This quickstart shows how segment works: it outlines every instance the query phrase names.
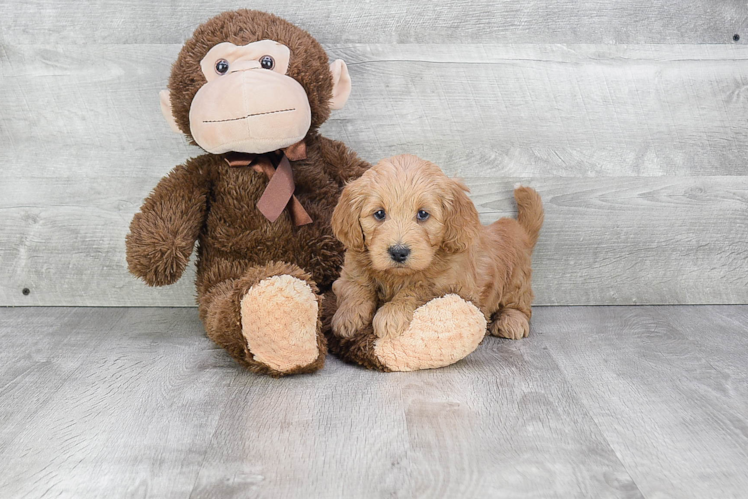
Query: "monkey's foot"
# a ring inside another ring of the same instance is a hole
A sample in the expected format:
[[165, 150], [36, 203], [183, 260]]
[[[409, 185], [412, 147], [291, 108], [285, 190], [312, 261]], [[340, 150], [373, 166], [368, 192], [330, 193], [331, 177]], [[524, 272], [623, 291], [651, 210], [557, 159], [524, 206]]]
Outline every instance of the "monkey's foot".
[[319, 307], [317, 297], [306, 282], [288, 275], [280, 275], [265, 279], [250, 288], [241, 301], [241, 328], [249, 349], [255, 360], [281, 373], [297, 372], [316, 361], [320, 354], [317, 338], [319, 325], [318, 316]]
[[486, 321], [484, 316], [476, 306], [456, 295], [451, 294], [432, 300], [417, 309], [409, 326], [400, 336], [377, 339], [374, 345], [374, 353], [379, 362], [387, 369], [393, 371], [411, 371], [448, 366], [462, 359], [475, 350], [486, 334]]

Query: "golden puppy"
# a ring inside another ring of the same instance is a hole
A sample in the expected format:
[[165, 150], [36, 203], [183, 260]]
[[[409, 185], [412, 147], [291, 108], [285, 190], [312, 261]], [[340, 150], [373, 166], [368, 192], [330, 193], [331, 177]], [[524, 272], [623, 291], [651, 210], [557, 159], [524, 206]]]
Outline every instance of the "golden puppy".
[[513, 191], [518, 207], [518, 220], [503, 218], [488, 226], [481, 225], [478, 213], [463, 183], [447, 177], [438, 166], [412, 155], [403, 155], [383, 160], [345, 188], [332, 216], [332, 227], [336, 237], [348, 248], [341, 277], [332, 285], [339, 305], [331, 323], [334, 334], [349, 338], [371, 321], [376, 336], [399, 335], [408, 327], [415, 309], [432, 299], [453, 292], [479, 307], [489, 323], [488, 332], [496, 336], [518, 339], [528, 335], [533, 295], [531, 287], [531, 257], [544, 217], [541, 199], [535, 190], [520, 186]]

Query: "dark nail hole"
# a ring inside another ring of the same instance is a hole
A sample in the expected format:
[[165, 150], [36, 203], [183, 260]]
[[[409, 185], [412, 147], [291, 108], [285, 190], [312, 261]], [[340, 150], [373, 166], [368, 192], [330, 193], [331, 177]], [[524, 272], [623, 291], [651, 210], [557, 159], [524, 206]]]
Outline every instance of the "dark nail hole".
[[23, 294], [23, 295], [27, 296], [31, 293], [30, 292], [29, 288], [23, 288], [22, 292]]
[[740, 40], [740, 35], [738, 34], [734, 34], [732, 38], [734, 42], [735, 41], [736, 42]]

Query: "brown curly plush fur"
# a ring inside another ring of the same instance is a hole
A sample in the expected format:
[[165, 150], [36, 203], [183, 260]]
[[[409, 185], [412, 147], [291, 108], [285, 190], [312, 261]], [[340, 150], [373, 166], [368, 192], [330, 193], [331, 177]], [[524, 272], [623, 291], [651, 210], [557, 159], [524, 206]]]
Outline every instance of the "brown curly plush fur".
[[326, 52], [309, 34], [278, 17], [257, 11], [241, 10], [222, 14], [201, 25], [185, 44], [173, 68], [169, 84], [173, 115], [180, 128], [190, 139], [189, 110], [194, 95], [205, 82], [198, 64], [212, 46], [225, 41], [240, 45], [271, 38], [288, 46], [292, 54], [288, 74], [302, 85], [308, 96], [312, 112], [312, 125], [305, 139], [308, 158], [292, 163], [296, 188], [295, 194], [315, 222], [301, 227], [294, 226], [286, 210], [271, 224], [255, 207], [268, 182], [267, 177], [251, 168], [228, 167], [223, 155], [205, 154], [174, 168], [170, 174], [162, 179], [134, 217], [126, 240], [128, 265], [131, 272], [154, 287], [174, 283], [182, 275], [196, 241], [198, 245], [197, 272], [197, 302], [208, 336], [251, 371], [275, 376], [314, 371], [322, 367], [326, 350], [324, 337], [318, 327], [319, 358], [311, 364], [280, 372], [255, 360], [241, 331], [240, 298], [256, 283], [271, 276], [289, 275], [306, 282], [315, 294], [328, 290], [338, 275], [342, 261], [343, 247], [333, 235], [330, 225], [331, 214], [345, 183], [360, 176], [369, 166], [341, 143], [324, 138], [316, 131], [330, 114], [329, 104], [333, 86]]

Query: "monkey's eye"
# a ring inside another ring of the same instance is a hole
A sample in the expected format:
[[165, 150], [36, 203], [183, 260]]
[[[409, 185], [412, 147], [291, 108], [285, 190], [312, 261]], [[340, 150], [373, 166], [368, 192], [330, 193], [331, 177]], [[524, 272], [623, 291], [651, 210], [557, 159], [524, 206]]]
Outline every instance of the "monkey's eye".
[[226, 74], [229, 68], [229, 64], [227, 60], [223, 59], [219, 59], [216, 63], [215, 66], [215, 70], [217, 74], [222, 75]]
[[373, 216], [376, 220], [380, 221], [385, 219], [386, 214], [384, 210], [381, 209], [374, 212]]
[[268, 55], [264, 55], [260, 60], [261, 67], [264, 69], [270, 70], [274, 68], [275, 63], [274, 58]]
[[419, 221], [423, 221], [427, 220], [430, 216], [431, 215], [427, 212], [423, 210], [419, 210], [417, 213], [417, 220]]

